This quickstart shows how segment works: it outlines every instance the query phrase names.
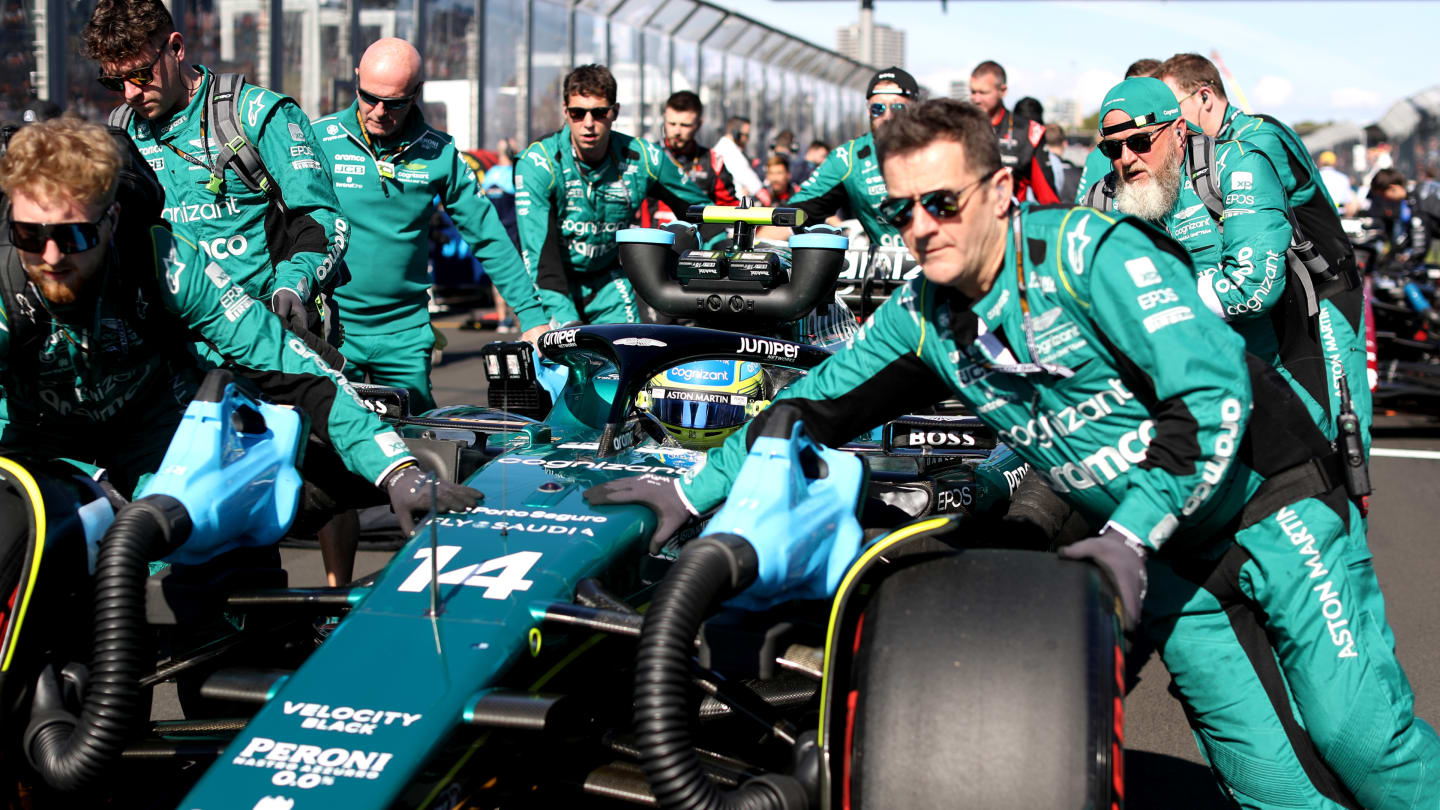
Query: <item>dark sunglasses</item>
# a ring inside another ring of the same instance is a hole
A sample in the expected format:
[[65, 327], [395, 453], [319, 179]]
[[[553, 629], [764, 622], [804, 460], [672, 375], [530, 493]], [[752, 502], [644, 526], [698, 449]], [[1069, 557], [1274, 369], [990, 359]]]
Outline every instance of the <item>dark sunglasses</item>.
[[53, 224], [10, 221], [10, 241], [17, 249], [31, 253], [43, 253], [49, 240], [53, 240], [62, 254], [74, 254], [86, 252], [96, 247], [100, 242], [99, 225], [109, 215], [109, 207], [96, 221], [87, 223], [63, 223]]
[[[989, 172], [964, 188], [957, 190], [940, 189], [920, 195], [918, 202], [932, 217], [938, 220], [950, 219], [959, 215], [972, 193], [998, 172], [998, 168]], [[912, 218], [915, 199], [890, 197], [880, 203], [878, 210], [882, 219], [897, 230], [907, 226]]]
[[593, 115], [597, 121], [606, 118], [614, 110], [616, 105], [612, 104], [607, 106], [590, 108], [571, 106], [566, 108], [567, 114], [572, 122], [578, 123], [584, 121], [587, 115]]
[[1168, 124], [1159, 129], [1148, 132], [1138, 133], [1122, 139], [1101, 140], [1098, 145], [1099, 151], [1108, 159], [1113, 161], [1119, 158], [1122, 153], [1122, 147], [1128, 146], [1131, 151], [1136, 154], [1148, 153], [1151, 149], [1155, 140], [1168, 128]]
[[97, 81], [106, 89], [117, 92], [123, 91], [124, 83], [128, 82], [138, 87], [143, 87], [154, 81], [154, 68], [166, 51], [163, 47], [147, 66], [132, 70], [120, 75], [108, 75], [102, 74], [97, 77]]
[[404, 109], [414, 102], [418, 91], [406, 96], [389, 98], [377, 96], [362, 89], [357, 86], [356, 91], [359, 98], [367, 104], [372, 106], [381, 105], [388, 111], [398, 111]]
[[900, 112], [907, 108], [907, 103], [896, 103], [887, 104], [882, 103], [870, 103], [869, 108], [871, 118], [878, 118], [884, 116], [887, 111]]

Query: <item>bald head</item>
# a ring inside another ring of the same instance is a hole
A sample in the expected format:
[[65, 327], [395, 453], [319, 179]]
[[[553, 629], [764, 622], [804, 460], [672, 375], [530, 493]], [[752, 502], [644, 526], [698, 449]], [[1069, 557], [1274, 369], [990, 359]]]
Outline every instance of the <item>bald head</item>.
[[419, 52], [409, 43], [399, 38], [386, 38], [377, 41], [367, 48], [356, 71], [360, 113], [371, 136], [385, 137], [394, 134], [405, 121], [413, 105], [413, 97], [418, 94], [422, 78], [422, 62]]
[[384, 38], [373, 43], [363, 54], [357, 73], [362, 88], [376, 95], [389, 97], [406, 95], [414, 90], [414, 85], [421, 80], [422, 62], [420, 54], [410, 43], [398, 38]]

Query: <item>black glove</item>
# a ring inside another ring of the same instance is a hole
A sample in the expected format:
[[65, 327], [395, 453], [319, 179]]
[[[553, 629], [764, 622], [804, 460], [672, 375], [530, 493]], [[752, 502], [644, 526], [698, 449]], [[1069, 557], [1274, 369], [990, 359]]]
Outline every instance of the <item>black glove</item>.
[[1124, 612], [1125, 630], [1132, 630], [1139, 622], [1142, 605], [1148, 590], [1148, 581], [1145, 564], [1147, 552], [1143, 546], [1116, 530], [1106, 528], [1100, 534], [1060, 548], [1059, 556], [1069, 559], [1087, 559], [1098, 565], [1110, 579], [1121, 599]]
[[658, 553], [673, 534], [691, 520], [699, 516], [680, 491], [680, 481], [676, 477], [656, 474], [644, 474], [617, 479], [591, 487], [582, 494], [590, 505], [634, 503], [649, 507], [656, 515], [657, 523], [649, 542], [650, 553]]
[[414, 465], [407, 465], [392, 472], [384, 484], [393, 511], [396, 515], [404, 534], [408, 536], [414, 530], [414, 516], [429, 513], [432, 505], [432, 481], [435, 485], [433, 503], [437, 514], [452, 512], [462, 512], [479, 503], [484, 497], [483, 493], [470, 487], [439, 479]]
[[286, 288], [281, 288], [271, 295], [270, 310], [279, 317], [292, 332], [302, 333], [308, 330], [308, 320], [304, 304], [300, 296], [293, 290]]

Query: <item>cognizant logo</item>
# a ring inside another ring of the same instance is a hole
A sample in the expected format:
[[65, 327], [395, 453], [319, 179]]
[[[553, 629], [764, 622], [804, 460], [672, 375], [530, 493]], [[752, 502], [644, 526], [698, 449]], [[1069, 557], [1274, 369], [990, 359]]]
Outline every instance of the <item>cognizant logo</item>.
[[1061, 493], [1086, 489], [1107, 484], [1145, 460], [1148, 448], [1155, 436], [1155, 421], [1147, 419], [1141, 422], [1135, 429], [1122, 434], [1113, 446], [1106, 446], [1076, 462], [1072, 461], [1052, 467], [1042, 475], [1052, 488]]
[[714, 381], [730, 383], [730, 373], [726, 370], [711, 370], [677, 367], [665, 372], [668, 378], [690, 382], [699, 381]]

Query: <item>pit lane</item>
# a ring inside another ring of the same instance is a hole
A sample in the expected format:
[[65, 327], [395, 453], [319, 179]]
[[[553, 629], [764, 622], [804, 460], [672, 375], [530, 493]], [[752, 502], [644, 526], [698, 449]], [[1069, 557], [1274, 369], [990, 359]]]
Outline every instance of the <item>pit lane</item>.
[[[1375, 493], [1371, 500], [1370, 542], [1401, 661], [1414, 689], [1416, 715], [1433, 724], [1440, 721], [1440, 646], [1435, 645], [1436, 628], [1440, 628], [1440, 599], [1436, 599], [1436, 583], [1440, 581], [1440, 555], [1435, 547], [1440, 536], [1428, 507], [1440, 504], [1440, 458], [1377, 455], [1371, 465]], [[1154, 655], [1141, 670], [1139, 683], [1126, 699], [1127, 807], [1133, 810], [1194, 810], [1226, 806], [1198, 752], [1178, 703], [1168, 693], [1169, 677]], [[442, 363], [433, 371], [434, 397], [440, 405], [484, 402], [485, 379], [478, 352], [488, 341], [512, 336], [458, 329], [458, 320], [436, 320], [449, 341]], [[1374, 447], [1394, 451], [1418, 451], [1426, 456], [1440, 453], [1440, 430], [1434, 420], [1379, 416]], [[317, 551], [284, 550], [285, 563], [293, 586], [322, 585], [325, 579]], [[356, 567], [357, 578], [381, 567], [391, 555], [380, 552], [361, 552]], [[178, 717], [178, 707], [169, 695], [156, 695], [155, 717]]]

